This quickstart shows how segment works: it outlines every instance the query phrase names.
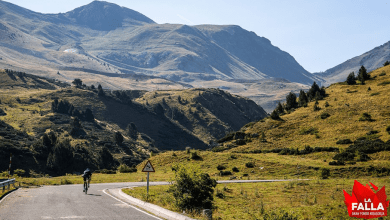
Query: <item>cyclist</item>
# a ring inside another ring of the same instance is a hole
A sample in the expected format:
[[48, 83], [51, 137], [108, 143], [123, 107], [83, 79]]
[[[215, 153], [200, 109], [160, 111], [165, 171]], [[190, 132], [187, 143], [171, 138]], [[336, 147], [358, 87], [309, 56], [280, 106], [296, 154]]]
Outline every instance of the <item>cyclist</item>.
[[88, 167], [84, 172], [82, 176], [84, 181], [84, 188], [83, 192], [85, 192], [85, 191], [89, 186], [91, 179], [92, 174], [90, 170], [89, 169]]

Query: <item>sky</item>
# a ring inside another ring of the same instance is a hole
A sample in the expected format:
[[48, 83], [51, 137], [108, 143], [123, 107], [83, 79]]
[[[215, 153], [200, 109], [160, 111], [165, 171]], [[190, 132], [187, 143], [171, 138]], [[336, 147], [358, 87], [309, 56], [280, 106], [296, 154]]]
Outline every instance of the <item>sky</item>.
[[[290, 54], [309, 72], [318, 72], [327, 70], [349, 59], [362, 54], [390, 40], [390, 30], [388, 22], [390, 21], [390, 0], [266, 0], [164, 0], [106, 0], [109, 2], [138, 11], [158, 23], [175, 23], [191, 25], [208, 24], [224, 25], [231, 24], [238, 25], [249, 31], [253, 31], [259, 36], [269, 39], [273, 45]], [[37, 12], [46, 13], [64, 13], [91, 2], [93, 0], [7, 0], [12, 3]]]

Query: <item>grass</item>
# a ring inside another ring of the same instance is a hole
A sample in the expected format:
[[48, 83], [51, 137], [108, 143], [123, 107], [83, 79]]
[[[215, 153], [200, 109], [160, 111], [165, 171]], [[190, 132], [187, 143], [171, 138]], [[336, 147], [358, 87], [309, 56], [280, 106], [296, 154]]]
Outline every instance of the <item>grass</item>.
[[11, 185], [9, 191], [7, 187], [6, 187], [4, 191], [2, 190], [4, 189], [0, 188], [0, 198], [10, 191], [14, 190], [15, 188], [14, 189], [13, 185]]
[[[328, 180], [294, 181], [290, 182], [246, 183], [218, 184], [214, 193], [214, 201], [216, 207], [213, 212], [213, 219], [261, 219], [264, 215], [271, 212], [284, 210], [299, 216], [299, 219], [349, 219], [347, 209], [344, 200], [343, 189], [351, 195], [354, 179], [330, 179]], [[177, 212], [182, 212], [174, 206], [174, 199], [171, 193], [168, 192], [168, 186], [151, 186], [149, 196], [147, 196], [145, 187], [139, 187], [122, 190], [126, 193], [132, 196]], [[357, 180], [364, 185], [371, 182], [380, 188], [385, 185], [389, 184], [388, 178], [362, 178]], [[195, 218], [200, 216], [191, 216]]]

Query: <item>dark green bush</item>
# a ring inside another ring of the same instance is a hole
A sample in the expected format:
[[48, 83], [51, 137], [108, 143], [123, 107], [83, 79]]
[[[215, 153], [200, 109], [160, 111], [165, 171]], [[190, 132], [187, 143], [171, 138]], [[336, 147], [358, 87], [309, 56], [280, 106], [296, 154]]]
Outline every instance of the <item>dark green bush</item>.
[[116, 171], [115, 170], [101, 169], [102, 170], [97, 170], [93, 172], [95, 173], [110, 174], [116, 174]]
[[375, 121], [371, 118], [373, 117], [368, 113], [363, 113], [361, 117], [360, 116], [359, 121]]
[[321, 171], [321, 177], [322, 179], [326, 179], [329, 178], [330, 174], [330, 169], [326, 168], [322, 168]]
[[211, 209], [213, 206], [213, 197], [214, 189], [217, 184], [216, 180], [211, 179], [209, 175], [204, 173], [200, 174], [191, 170], [189, 170], [183, 167], [177, 167], [176, 171], [174, 184], [170, 186], [170, 192], [172, 192], [175, 199], [175, 204], [179, 209], [187, 211], [192, 211], [206, 209]]
[[232, 133], [228, 133], [225, 137], [222, 138], [217, 141], [219, 143], [223, 143], [228, 141], [233, 140], [233, 138], [235, 134], [233, 131]]
[[386, 130], [390, 135], [390, 127], [389, 125], [386, 129]]
[[238, 141], [237, 139], [235, 143], [238, 145], [245, 145], [246, 143], [246, 141], [241, 139], [238, 139]]
[[25, 172], [26, 174], [25, 170], [21, 169], [17, 169], [13, 171], [14, 174], [18, 176], [24, 176]]
[[200, 160], [203, 158], [201, 157], [200, 157], [196, 151], [195, 152], [191, 152], [191, 157], [190, 158], [194, 160]]
[[349, 139], [342, 139], [340, 140], [339, 140], [335, 143], [338, 144], [349, 144], [354, 143]]
[[230, 171], [220, 171], [220, 176], [225, 176], [232, 175], [232, 172]]
[[217, 146], [213, 148], [212, 147], [211, 151], [216, 152], [222, 152], [228, 149], [222, 146]]
[[379, 133], [379, 131], [375, 130], [371, 130], [373, 131], [370, 131], [365, 134], [370, 135], [371, 135]]
[[299, 134], [304, 135], [310, 134], [314, 135], [314, 134], [318, 133], [318, 129], [316, 128], [311, 127], [309, 128], [302, 128]]
[[333, 160], [344, 161], [350, 161], [354, 160], [355, 156], [355, 153], [350, 151], [344, 151], [344, 152], [336, 154], [333, 158]]
[[323, 112], [320, 117], [322, 118], [320, 119], [325, 119], [331, 116], [330, 115], [330, 114], [326, 112]]
[[248, 162], [244, 165], [248, 168], [254, 168], [255, 166], [256, 165], [252, 162]]
[[216, 194], [216, 198], [217, 197], [222, 199], [226, 197], [225, 196], [222, 192], [217, 192]]
[[218, 164], [217, 169], [221, 171], [221, 170], [225, 170], [226, 168], [227, 167], [223, 165], [219, 165]]
[[234, 172], [239, 172], [239, 169], [237, 167], [233, 167], [232, 170]]
[[329, 165], [337, 165], [335, 166], [341, 165], [345, 165], [345, 162], [344, 161], [340, 161], [336, 160], [338, 161], [333, 161], [329, 162]]
[[121, 164], [118, 168], [118, 171], [121, 173], [128, 173], [137, 172], [137, 170], [135, 166], [134, 167], [130, 167], [125, 164]]

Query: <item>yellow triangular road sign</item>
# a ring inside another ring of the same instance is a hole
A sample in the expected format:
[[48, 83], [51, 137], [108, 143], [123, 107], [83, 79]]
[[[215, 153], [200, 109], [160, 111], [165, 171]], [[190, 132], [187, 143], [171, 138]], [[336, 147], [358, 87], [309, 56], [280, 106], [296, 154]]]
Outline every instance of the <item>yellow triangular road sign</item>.
[[143, 172], [155, 172], [155, 170], [152, 165], [150, 161], [147, 161], [146, 165], [145, 166], [142, 171]]

